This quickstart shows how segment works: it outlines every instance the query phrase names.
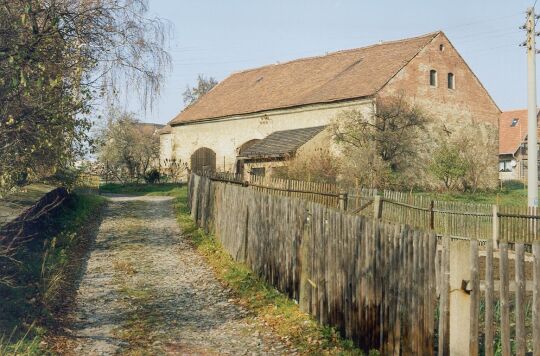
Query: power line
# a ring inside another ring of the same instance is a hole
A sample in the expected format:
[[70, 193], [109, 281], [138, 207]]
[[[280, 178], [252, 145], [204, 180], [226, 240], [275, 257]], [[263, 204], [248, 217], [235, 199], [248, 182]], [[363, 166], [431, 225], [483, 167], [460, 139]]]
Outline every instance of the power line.
[[484, 24], [490, 22], [494, 22], [499, 20], [506, 19], [514, 17], [520, 16], [524, 13], [520, 12], [519, 13], [515, 13], [508, 15], [497, 17], [492, 18], [488, 19], [484, 19], [476, 21], [472, 21], [467, 23], [451, 26], [447, 26], [442, 28], [444, 30], [454, 29], [475, 25], [480, 24]]

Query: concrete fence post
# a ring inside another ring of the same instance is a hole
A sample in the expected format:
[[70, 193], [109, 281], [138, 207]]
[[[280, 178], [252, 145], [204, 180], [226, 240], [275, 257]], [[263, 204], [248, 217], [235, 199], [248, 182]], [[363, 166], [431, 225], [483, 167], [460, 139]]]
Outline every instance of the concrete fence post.
[[465, 240], [450, 241], [449, 248], [450, 269], [449, 288], [449, 303], [450, 315], [449, 319], [450, 323], [449, 332], [450, 355], [463, 356], [469, 355], [470, 338], [471, 298], [469, 292], [466, 290], [470, 280], [470, 241]]

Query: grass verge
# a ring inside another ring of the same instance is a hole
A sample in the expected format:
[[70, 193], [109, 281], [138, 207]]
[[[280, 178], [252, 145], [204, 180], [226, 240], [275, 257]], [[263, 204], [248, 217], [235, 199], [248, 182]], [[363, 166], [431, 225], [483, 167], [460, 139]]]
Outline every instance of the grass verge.
[[99, 222], [99, 211], [106, 201], [103, 197], [88, 195], [73, 195], [62, 209], [61, 213], [51, 222], [49, 227], [38, 236], [18, 248], [11, 264], [3, 264], [3, 273], [8, 273], [13, 276], [13, 286], [0, 285], [0, 349], [0, 355], [7, 354], [44, 354], [47, 347], [44, 336], [57, 325], [63, 310], [72, 300], [73, 292], [87, 252], [93, 240], [93, 235]]
[[[507, 181], [498, 189], [486, 191], [470, 192], [414, 192], [411, 194], [426, 196], [438, 201], [450, 201], [466, 203], [497, 204], [505, 206], [527, 206], [527, 190], [523, 183], [516, 181]], [[177, 184], [136, 184], [122, 185], [113, 183], [100, 186], [101, 191], [109, 193], [157, 195], [177, 195], [180, 186]]]
[[523, 183], [516, 181], [507, 181], [498, 189], [489, 191], [467, 192], [454, 192], [436, 193], [420, 192], [415, 194], [428, 196], [435, 200], [444, 201], [450, 201], [466, 203], [493, 204], [497, 204], [503, 206], [527, 206], [527, 190]]
[[300, 311], [297, 303], [260, 279], [246, 266], [233, 260], [214, 237], [205, 233], [195, 225], [191, 219], [187, 205], [187, 187], [161, 185], [131, 187], [109, 186], [101, 187], [102, 191], [128, 194], [165, 195], [174, 196], [177, 219], [185, 237], [190, 239], [196, 248], [206, 259], [215, 272], [219, 280], [234, 293], [239, 303], [249, 309], [287, 343], [303, 354], [326, 354], [363, 355], [362, 351], [356, 348], [350, 340], [343, 339], [334, 328], [319, 325], [316, 321], [307, 314]]
[[161, 184], [128, 184], [124, 185], [115, 183], [108, 183], [100, 186], [100, 191], [102, 192], [114, 194], [133, 194], [156, 195], [168, 195], [178, 190], [181, 185], [177, 184], [171, 184], [167, 183]]

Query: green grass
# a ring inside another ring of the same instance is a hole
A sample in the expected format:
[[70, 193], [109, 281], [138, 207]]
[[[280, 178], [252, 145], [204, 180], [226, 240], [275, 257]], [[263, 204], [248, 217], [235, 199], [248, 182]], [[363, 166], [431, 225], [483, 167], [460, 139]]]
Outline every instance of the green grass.
[[466, 203], [489, 204], [496, 204], [504, 206], [527, 206], [527, 190], [522, 183], [514, 181], [510, 181], [503, 184], [501, 188], [494, 190], [473, 192], [449, 192], [437, 193], [419, 192], [415, 194], [428, 196], [435, 200], [444, 201], [449, 201]]
[[352, 341], [341, 338], [335, 329], [320, 325], [306, 313], [300, 311], [298, 304], [256, 276], [246, 265], [234, 261], [214, 236], [206, 234], [194, 224], [190, 217], [187, 205], [187, 187], [160, 185], [141, 187], [126, 186], [126, 187], [108, 185], [103, 191], [128, 194], [169, 195], [174, 197], [177, 219], [185, 237], [189, 238], [196, 248], [206, 259], [215, 272], [221, 283], [231, 289], [238, 299], [239, 303], [253, 312], [268, 325], [271, 329], [303, 354], [328, 354], [361, 355], [362, 351], [354, 347]]
[[179, 184], [169, 184], [171, 183], [163, 184], [131, 184], [123, 185], [115, 183], [108, 183], [100, 186], [100, 191], [104, 193], [121, 194], [149, 195], [171, 195], [182, 186]]
[[0, 354], [43, 354], [39, 347], [39, 342], [49, 329], [55, 326], [56, 316], [70, 299], [75, 280], [81, 267], [81, 263], [92, 241], [92, 234], [96, 227], [90, 223], [97, 221], [98, 213], [105, 201], [103, 197], [91, 195], [74, 195], [65, 205], [50, 226], [29, 242], [17, 249], [14, 259], [18, 262], [2, 262], [2, 272], [12, 276], [12, 286], [0, 284], [0, 332]]

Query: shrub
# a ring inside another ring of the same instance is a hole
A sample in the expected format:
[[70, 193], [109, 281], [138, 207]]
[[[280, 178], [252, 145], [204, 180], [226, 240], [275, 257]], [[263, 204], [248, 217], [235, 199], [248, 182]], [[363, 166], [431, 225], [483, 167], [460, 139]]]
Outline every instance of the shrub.
[[159, 171], [156, 169], [154, 168], [148, 171], [144, 174], [144, 178], [145, 182], [149, 184], [153, 184], [160, 181], [161, 176]]

